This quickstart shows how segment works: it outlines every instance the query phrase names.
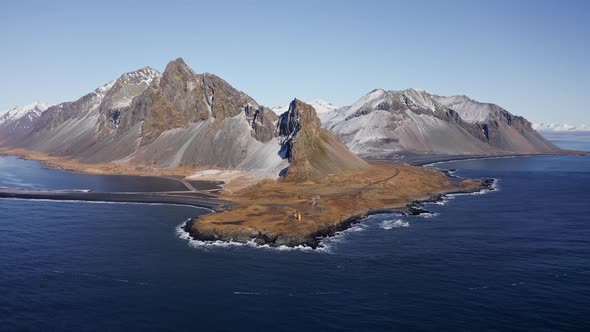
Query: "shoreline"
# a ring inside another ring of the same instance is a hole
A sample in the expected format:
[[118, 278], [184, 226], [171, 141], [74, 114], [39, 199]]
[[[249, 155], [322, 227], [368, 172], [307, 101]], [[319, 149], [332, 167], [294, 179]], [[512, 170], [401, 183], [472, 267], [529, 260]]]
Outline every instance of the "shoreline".
[[459, 161], [477, 160], [496, 159], [504, 158], [525, 157], [552, 156], [586, 156], [590, 155], [590, 152], [586, 151], [564, 150], [560, 152], [550, 153], [524, 154], [509, 154], [475, 155], [426, 155], [422, 156], [418, 155], [414, 155], [406, 158], [396, 159], [385, 159], [388, 160], [403, 163], [414, 166], [431, 166], [435, 164], [440, 163]]
[[[130, 203], [159, 204], [165, 204], [180, 205], [205, 208], [218, 212], [224, 211], [231, 206], [231, 202], [218, 199], [214, 197], [199, 194], [195, 192], [186, 191], [184, 196], [182, 192], [171, 193], [146, 192], [128, 193], [119, 192], [111, 193], [104, 193], [66, 190], [28, 190], [22, 189], [0, 188], [0, 199], [7, 198], [34, 200], [76, 201], [97, 202]], [[191, 196], [185, 195], [190, 193]]]

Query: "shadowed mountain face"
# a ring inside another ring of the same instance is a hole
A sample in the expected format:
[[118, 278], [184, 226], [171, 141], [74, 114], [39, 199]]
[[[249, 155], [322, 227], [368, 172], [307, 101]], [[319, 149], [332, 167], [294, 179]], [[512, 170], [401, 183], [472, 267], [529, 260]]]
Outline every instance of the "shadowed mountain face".
[[280, 116], [277, 127], [277, 134], [282, 138], [283, 154], [289, 159], [290, 165], [286, 174], [286, 179], [293, 180], [309, 180], [318, 179], [330, 174], [337, 174], [342, 172], [368, 169], [369, 165], [363, 160], [351, 152], [345, 145], [341, 143], [335, 135], [320, 127], [320, 120], [312, 106], [295, 99], [290, 105], [288, 111]]
[[324, 127], [334, 132], [355, 152], [367, 157], [392, 157], [405, 153], [462, 154], [521, 153], [544, 153], [557, 151], [558, 148], [546, 140], [533, 130], [530, 123], [524, 118], [513, 115], [496, 105], [479, 103], [464, 97], [440, 97], [423, 91], [411, 89], [399, 91], [387, 91], [378, 89], [371, 92], [352, 105], [320, 116]]

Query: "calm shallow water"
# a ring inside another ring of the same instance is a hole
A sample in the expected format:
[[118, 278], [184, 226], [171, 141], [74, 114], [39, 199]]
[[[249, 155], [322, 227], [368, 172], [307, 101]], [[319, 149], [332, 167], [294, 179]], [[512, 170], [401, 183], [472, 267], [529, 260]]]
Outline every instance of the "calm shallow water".
[[84, 174], [44, 168], [41, 162], [33, 161], [23, 160], [13, 156], [6, 156], [0, 155], [0, 187], [7, 187], [31, 189], [51, 189], [55, 190], [68, 189], [87, 189], [99, 192], [139, 192], [172, 191], [187, 190], [186, 186], [176, 180], [159, 177], [137, 176], [99, 175]]
[[[196, 330], [329, 330], [368, 331], [385, 330], [590, 330], [590, 203], [590, 158], [559, 156], [464, 161], [440, 164], [436, 167], [458, 169], [457, 175], [498, 178], [500, 191], [482, 195], [465, 195], [452, 198], [444, 205], [427, 205], [436, 214], [430, 218], [389, 215], [373, 216], [347, 232], [325, 242], [328, 249], [322, 252], [252, 248], [247, 246], [191, 246], [176, 233], [176, 227], [186, 219], [207, 211], [187, 207], [171, 206], [11, 200], [0, 200], [0, 330]], [[45, 175], [35, 182], [40, 186], [50, 186]], [[9, 172], [18, 178], [21, 168]], [[31, 175], [21, 177], [30, 183]]]

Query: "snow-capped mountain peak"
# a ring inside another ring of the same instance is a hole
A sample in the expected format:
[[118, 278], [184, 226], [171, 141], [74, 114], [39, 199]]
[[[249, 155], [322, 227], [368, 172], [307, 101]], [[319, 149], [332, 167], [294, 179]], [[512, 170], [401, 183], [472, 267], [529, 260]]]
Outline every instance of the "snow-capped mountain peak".
[[339, 108], [339, 106], [333, 105], [333, 104], [323, 100], [319, 99], [313, 99], [309, 104], [315, 109], [318, 114], [330, 112]]
[[17, 106], [10, 109], [3, 114], [0, 118], [0, 124], [7, 122], [13, 122], [18, 120], [26, 116], [30, 118], [37, 117], [51, 106], [50, 104], [43, 102], [36, 101], [32, 103], [24, 106]]
[[[328, 113], [340, 108], [340, 107], [328, 102], [321, 99], [315, 99], [306, 103], [312, 106], [315, 110], [318, 115]], [[272, 111], [279, 115], [283, 114], [285, 112], [289, 109], [289, 105], [280, 106], [271, 108]]]

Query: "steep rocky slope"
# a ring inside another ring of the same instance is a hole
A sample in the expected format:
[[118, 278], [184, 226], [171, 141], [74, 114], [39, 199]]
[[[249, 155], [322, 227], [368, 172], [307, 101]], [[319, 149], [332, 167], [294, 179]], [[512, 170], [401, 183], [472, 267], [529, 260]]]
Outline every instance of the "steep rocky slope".
[[280, 116], [277, 127], [277, 133], [281, 139], [282, 149], [281, 153], [291, 162], [286, 174], [286, 178], [294, 180], [309, 180], [318, 179], [330, 174], [336, 174], [348, 171], [355, 171], [368, 169], [369, 165], [363, 160], [354, 154], [343, 144], [338, 139], [335, 135], [320, 127], [320, 121], [313, 107], [296, 99], [291, 102], [288, 110]]
[[513, 115], [499, 106], [494, 104], [478, 102], [466, 96], [440, 97], [442, 96], [430, 95], [433, 99], [455, 111], [467, 122], [475, 124], [482, 129], [485, 137], [484, 141], [495, 148], [505, 151], [523, 153], [538, 153], [551, 152], [558, 149], [555, 145], [551, 143], [534, 130], [531, 123], [523, 117]]

